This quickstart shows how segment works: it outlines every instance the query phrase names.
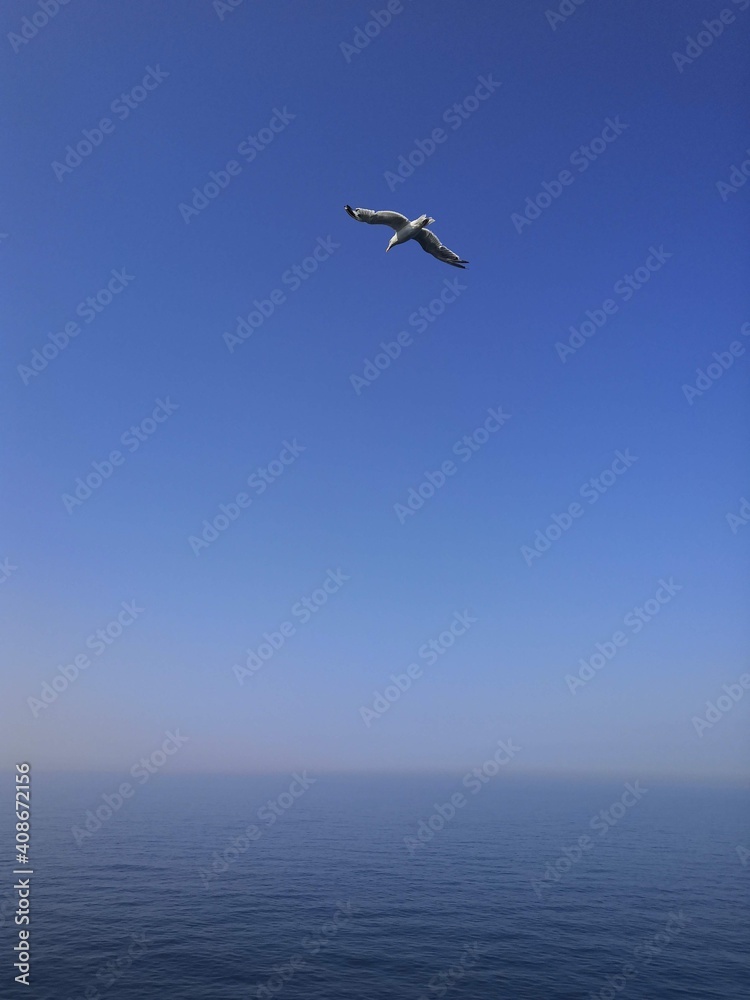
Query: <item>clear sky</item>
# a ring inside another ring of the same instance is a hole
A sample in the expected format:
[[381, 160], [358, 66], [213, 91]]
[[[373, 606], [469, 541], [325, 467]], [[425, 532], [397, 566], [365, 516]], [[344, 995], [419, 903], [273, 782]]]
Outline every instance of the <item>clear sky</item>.
[[[170, 0], [46, 5], [23, 0], [2, 13], [3, 237], [6, 346], [2, 390], [6, 482], [0, 596], [4, 619], [2, 763], [29, 757], [38, 768], [126, 770], [177, 727], [189, 740], [169, 767], [197, 771], [453, 769], [482, 762], [503, 738], [520, 746], [514, 768], [738, 776], [747, 765], [749, 693], [738, 683], [748, 668], [747, 388], [750, 359], [747, 222], [750, 127], [742, 109], [750, 3], [547, 3], [333, 2]], [[384, 255], [390, 231], [349, 220], [343, 205], [433, 215], [435, 233], [471, 265], [452, 269], [409, 244]], [[726, 685], [744, 695], [696, 727]]]

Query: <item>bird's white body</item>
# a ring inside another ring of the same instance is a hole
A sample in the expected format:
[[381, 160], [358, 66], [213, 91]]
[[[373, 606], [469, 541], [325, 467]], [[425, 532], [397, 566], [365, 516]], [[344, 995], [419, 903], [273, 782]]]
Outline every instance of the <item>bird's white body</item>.
[[426, 215], [422, 215], [417, 219], [410, 221], [407, 225], [396, 231], [395, 235], [391, 239], [386, 249], [386, 253], [394, 246], [404, 243], [415, 236], [425, 226], [435, 222], [436, 220]]

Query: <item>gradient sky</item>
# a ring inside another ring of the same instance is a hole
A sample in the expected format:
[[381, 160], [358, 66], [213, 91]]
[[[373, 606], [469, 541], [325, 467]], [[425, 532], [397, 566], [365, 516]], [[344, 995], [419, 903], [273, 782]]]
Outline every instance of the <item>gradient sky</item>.
[[[217, 10], [209, 0], [135, 0], [123, 5], [77, 0], [64, 6], [24, 44], [7, 39], [0, 76], [11, 97], [2, 107], [6, 353], [1, 394], [5, 432], [4, 571], [3, 767], [28, 757], [39, 769], [127, 769], [176, 726], [190, 739], [169, 768], [198, 771], [449, 769], [482, 763], [501, 738], [522, 746], [513, 766], [520, 770], [653, 772], [737, 776], [747, 770], [749, 694], [699, 738], [691, 721], [747, 670], [748, 526], [727, 523], [750, 494], [746, 433], [750, 305], [746, 287], [749, 184], [721, 197], [716, 185], [749, 155], [750, 129], [741, 105], [750, 12], [739, 3], [647, 5], [587, 2], [552, 27], [545, 2], [452, 4], [407, 0], [361, 52], [348, 48], [371, 17], [372, 3], [242, 3]], [[346, 204], [434, 216], [439, 237], [472, 263], [466, 271], [447, 268], [412, 244], [382, 253], [391, 232], [347, 219]], [[367, 728], [359, 711], [414, 661], [424, 672], [388, 711]], [[232, 667], [288, 620], [296, 631], [260, 670], [240, 684]], [[243, 490], [254, 501], [212, 544], [195, 552], [188, 540]], [[88, 652], [92, 664], [35, 719], [28, 704], [76, 655]], [[600, 330], [563, 363], [555, 346], [608, 298], [618, 306]], [[400, 522], [394, 505], [451, 458], [456, 470], [419, 511]], [[571, 694], [565, 679], [620, 629], [628, 641], [591, 681]], [[230, 352], [222, 335], [277, 288], [285, 295], [250, 338]], [[357, 393], [350, 378], [403, 330], [413, 340], [377, 379]], [[738, 339], [745, 352], [707, 391], [688, 402], [683, 387]], [[67, 510], [62, 495], [118, 449], [124, 460], [86, 501]], [[530, 566], [521, 550], [575, 501], [583, 514]], [[465, 610], [477, 621], [431, 666], [417, 651]], [[466, 462], [452, 448], [498, 407], [511, 418]], [[573, 181], [521, 233], [511, 219], [567, 168]], [[132, 600], [145, 611], [100, 655], [85, 644]], [[186, 222], [180, 208], [232, 159], [240, 165], [225, 189]], [[34, 351], [76, 319], [81, 331], [39, 374], [23, 376]], [[692, 63], [672, 58], [724, 8], [736, 17]], [[246, 482], [295, 439], [305, 449], [260, 496]], [[349, 577], [306, 624], [291, 608], [321, 585], [330, 569]], [[618, 450], [637, 459], [593, 505], [580, 495], [581, 487], [610, 467]], [[623, 620], [655, 595], [662, 577], [681, 588], [637, 634]], [[439, 127], [446, 139], [401, 183], [385, 176]], [[105, 117], [112, 123], [96, 148], [70, 171], [52, 167]], [[134, 278], [95, 318], [77, 307], [123, 269]], [[422, 332], [408, 320], [458, 278], [460, 295]], [[671, 255], [628, 300], [618, 282], [645, 264], [653, 246]], [[168, 397], [178, 408], [134, 449], [128, 433]], [[582, 171], [579, 149], [601, 136], [608, 118], [628, 125]], [[3, 36], [18, 32], [39, 5], [25, 0], [2, 13]], [[473, 95], [482, 76], [502, 84], [461, 119], [448, 110]], [[335, 250], [295, 287], [293, 268], [326, 242]], [[246, 137], [260, 134], [268, 144], [253, 153]]]

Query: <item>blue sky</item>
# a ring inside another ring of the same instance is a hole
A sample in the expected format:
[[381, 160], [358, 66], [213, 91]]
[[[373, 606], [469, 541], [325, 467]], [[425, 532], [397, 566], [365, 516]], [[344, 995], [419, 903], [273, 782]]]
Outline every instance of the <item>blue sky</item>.
[[[108, 5], [76, 0], [16, 36], [41, 7], [26, 0], [3, 13], [3, 132], [6, 353], [2, 395], [6, 467], [3, 603], [6, 641], [3, 760], [30, 758], [41, 768], [125, 770], [175, 726], [190, 737], [174, 770], [439, 770], [479, 763], [508, 737], [521, 746], [514, 768], [738, 776], [747, 761], [747, 694], [699, 736], [693, 721], [747, 670], [747, 526], [727, 521], [749, 495], [746, 430], [750, 305], [745, 287], [749, 187], [717, 189], [749, 157], [750, 131], [741, 103], [749, 12], [741, 3], [644, 6], [586, 2], [561, 20], [543, 3], [454, 5], [405, 0], [372, 20], [387, 4], [151, 2]], [[435, 217], [434, 232], [471, 264], [466, 271], [446, 267], [411, 244], [383, 253], [391, 231], [350, 221], [343, 204]], [[625, 635], [612, 658], [581, 687], [565, 681], [618, 632]], [[89, 663], [44, 708], [31, 703], [78, 654]], [[368, 725], [362, 713], [412, 664], [414, 677]], [[420, 508], [402, 512], [413, 493], [449, 461], [453, 468]], [[733, 363], [699, 395], [687, 392], [716, 353]], [[227, 337], [258, 301], [268, 314], [240, 344]], [[601, 325], [572, 352], [562, 350], [589, 310]], [[236, 514], [209, 544], [196, 543], [223, 505]], [[401, 335], [377, 378], [363, 385], [366, 365]], [[279, 648], [254, 672], [247, 665], [268, 632]], [[87, 496], [73, 492], [96, 463], [105, 476]], [[706, 18], [721, 32], [704, 50], [696, 39]], [[624, 622], [654, 599], [640, 628]], [[123, 615], [104, 643], [90, 637]]]

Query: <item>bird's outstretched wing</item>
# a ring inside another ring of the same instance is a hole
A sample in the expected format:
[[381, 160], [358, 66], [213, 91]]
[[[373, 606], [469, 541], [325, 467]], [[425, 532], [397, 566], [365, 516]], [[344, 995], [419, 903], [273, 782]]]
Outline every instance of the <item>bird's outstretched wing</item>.
[[375, 211], [367, 209], [359, 208], [354, 209], [350, 206], [346, 204], [345, 209], [349, 216], [358, 221], [370, 224], [374, 224], [387, 225], [397, 231], [408, 224], [409, 220], [404, 216], [397, 212], [385, 211]]
[[412, 238], [418, 241], [424, 250], [443, 262], [464, 269], [468, 261], [462, 259], [456, 254], [443, 245], [437, 236], [428, 229], [423, 228]]

